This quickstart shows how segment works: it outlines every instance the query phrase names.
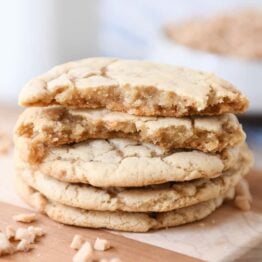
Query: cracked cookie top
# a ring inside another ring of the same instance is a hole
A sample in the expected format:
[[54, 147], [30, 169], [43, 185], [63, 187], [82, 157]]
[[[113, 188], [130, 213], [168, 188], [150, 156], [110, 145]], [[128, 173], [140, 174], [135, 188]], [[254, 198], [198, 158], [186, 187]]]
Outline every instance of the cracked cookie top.
[[38, 106], [61, 105], [66, 107], [83, 108], [106, 108], [112, 111], [118, 111], [127, 112], [131, 114], [147, 116], [174, 116], [179, 117], [193, 115], [216, 115], [229, 112], [234, 113], [243, 112], [247, 109], [248, 103], [247, 98], [244, 96], [228, 82], [221, 79], [210, 73], [202, 72], [170, 65], [160, 64], [143, 61], [127, 60], [108, 58], [91, 58], [68, 63], [55, 67], [45, 74], [37, 77], [33, 79], [25, 86], [20, 95], [19, 104], [23, 106]]
[[84, 184], [73, 184], [60, 181], [50, 176], [45, 175], [37, 170], [33, 171], [28, 167], [17, 169], [18, 175], [29, 185], [51, 200], [63, 204], [89, 210], [112, 211], [121, 210], [131, 212], [164, 212], [196, 204], [225, 194], [231, 188], [235, 187], [243, 176], [247, 174], [252, 163], [248, 150], [243, 148], [235, 166], [214, 179], [197, 179], [192, 181], [180, 182], [179, 183], [173, 182], [143, 187], [127, 188], [111, 187], [99, 188]]
[[[243, 151], [243, 145], [238, 145], [234, 147], [228, 148], [217, 154], [204, 153], [196, 150], [191, 151], [187, 150], [177, 150], [167, 153], [157, 146], [150, 144], [143, 144], [127, 139], [111, 139], [107, 140], [91, 140], [73, 145], [49, 148], [45, 157], [42, 162], [34, 165], [30, 165], [23, 161], [25, 165], [29, 166], [57, 179], [71, 183], [84, 183], [99, 187], [132, 187], [159, 184], [171, 181], [186, 181], [201, 178], [214, 178], [235, 165], [238, 159], [240, 152]], [[16, 157], [23, 160], [23, 152], [16, 148]]]

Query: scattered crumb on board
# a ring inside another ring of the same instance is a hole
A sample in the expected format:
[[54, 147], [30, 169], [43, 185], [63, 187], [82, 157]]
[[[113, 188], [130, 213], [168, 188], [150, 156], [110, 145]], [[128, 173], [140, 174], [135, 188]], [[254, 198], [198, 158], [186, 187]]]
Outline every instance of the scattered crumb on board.
[[36, 214], [34, 213], [28, 213], [26, 214], [18, 214], [13, 216], [13, 219], [18, 222], [27, 223], [31, 223], [35, 221], [36, 219]]

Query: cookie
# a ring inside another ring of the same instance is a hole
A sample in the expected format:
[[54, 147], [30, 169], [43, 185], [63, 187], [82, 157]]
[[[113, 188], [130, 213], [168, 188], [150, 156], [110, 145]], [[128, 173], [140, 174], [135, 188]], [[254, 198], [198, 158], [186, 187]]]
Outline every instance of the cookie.
[[[111, 139], [107, 140], [91, 140], [76, 144], [50, 148], [42, 162], [35, 165], [31, 165], [31, 168], [36, 169], [47, 175], [53, 176], [59, 180], [71, 183], [86, 183], [98, 187], [136, 187], [163, 183], [173, 181], [185, 181], [200, 178], [212, 178], [218, 176], [223, 172], [235, 165], [239, 157], [239, 153], [242, 149], [241, 145], [225, 149], [223, 152], [215, 154], [204, 153], [196, 150], [190, 151], [176, 151], [166, 154], [161, 147], [150, 144], [143, 144], [127, 139]], [[28, 165], [23, 158], [25, 153], [16, 142], [17, 157], [25, 162], [22, 165]], [[20, 161], [17, 165], [21, 165]]]
[[221, 79], [210, 73], [196, 71], [191, 69], [178, 67], [171, 65], [160, 64], [143, 61], [126, 60], [107, 58], [90, 58], [61, 65], [54, 68], [45, 74], [32, 79], [24, 88], [21, 93], [19, 99], [19, 104], [23, 106], [40, 106], [61, 105], [67, 107], [95, 109], [93, 108], [106, 108], [113, 111], [127, 112], [131, 114], [147, 116], [174, 116], [179, 117], [193, 115], [215, 115], [225, 113], [236, 113], [243, 112], [247, 109], [248, 103], [247, 98], [244, 96], [229, 83]]
[[105, 109], [91, 110], [80, 110], [68, 109], [60, 107], [46, 108], [29, 108], [24, 111], [18, 121], [15, 130], [16, 136], [24, 138], [24, 143], [27, 148], [27, 158], [29, 162], [36, 162], [41, 160], [48, 146], [57, 146], [67, 144], [77, 143], [92, 138], [106, 139], [111, 138], [127, 138], [142, 142], [156, 144], [168, 150], [178, 148], [197, 149], [206, 152], [219, 152], [229, 146], [233, 146], [245, 140], [245, 134], [236, 117], [232, 114], [225, 114], [221, 116], [213, 117], [180, 118], [168, 117], [143, 117], [131, 115], [125, 113], [111, 112]]
[[75, 184], [71, 184], [59, 181], [38, 171], [33, 171], [28, 169], [18, 170], [18, 173], [26, 183], [52, 201], [70, 206], [89, 210], [110, 211], [116, 211], [118, 210], [132, 212], [161, 212], [168, 211], [189, 206], [215, 198], [225, 194], [231, 188], [236, 186], [243, 176], [247, 174], [250, 168], [251, 162], [250, 156], [246, 153], [241, 155], [235, 168], [224, 173], [220, 176], [212, 179], [201, 179], [187, 182], [175, 183], [168, 183], [159, 185], [136, 188], [98, 188], [86, 185]]
[[219, 197], [214, 199], [191, 206], [167, 212], [157, 213], [143, 213], [118, 211], [114, 212], [106, 211], [90, 211], [61, 204], [51, 201], [43, 196], [43, 195], [27, 185], [18, 175], [16, 178], [16, 186], [18, 194], [31, 206], [44, 213], [52, 219], [58, 222], [65, 224], [84, 227], [95, 228], [104, 228], [123, 231], [136, 232], [146, 232], [150, 230], [171, 227], [182, 225], [203, 219], [209, 215], [223, 203], [224, 196]]

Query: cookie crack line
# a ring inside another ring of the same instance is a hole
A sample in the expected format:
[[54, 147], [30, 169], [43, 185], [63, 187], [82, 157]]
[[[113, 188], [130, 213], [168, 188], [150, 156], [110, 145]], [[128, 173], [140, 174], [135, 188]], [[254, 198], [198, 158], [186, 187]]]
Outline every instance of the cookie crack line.
[[[101, 76], [104, 76], [110, 78], [107, 73], [108, 71], [108, 67], [113, 64], [117, 62], [119, 60], [116, 59], [112, 59], [114, 60], [108, 63], [108, 64], [101, 68]], [[114, 80], [116, 81], [117, 80], [113, 79]]]
[[[53, 153], [48, 156], [43, 163], [36, 165], [30, 165], [22, 160], [15, 150], [16, 164], [18, 168], [30, 168], [39, 170], [44, 174], [65, 182], [72, 183], [77, 183], [90, 184], [96, 187], [136, 187], [157, 184], [161, 184], [171, 181], [187, 181], [199, 178], [213, 178], [218, 176], [223, 172], [235, 166], [240, 156], [245, 155], [246, 162], [251, 162], [252, 156], [246, 144], [240, 145], [235, 148], [229, 148], [226, 153], [215, 155], [207, 154], [197, 151], [176, 153], [166, 157], [164, 162], [158, 157], [126, 157], [124, 161], [117, 155], [113, 154], [105, 154], [104, 158], [96, 159], [97, 163], [93, 161], [95, 157], [95, 150], [89, 159], [88, 155], [89, 145], [85, 143], [69, 150], [69, 155], [61, 148], [53, 149]], [[97, 144], [101, 146], [105, 141], [94, 140], [93, 146]], [[73, 161], [75, 153], [78, 161]], [[99, 147], [98, 153], [101, 154], [101, 148]], [[78, 158], [79, 154], [84, 156]], [[93, 151], [95, 147], [90, 147]]]
[[[51, 70], [47, 73], [34, 79], [27, 84], [20, 94], [19, 103], [23, 106], [39, 106], [60, 105], [68, 107], [83, 108], [108, 108], [109, 110], [127, 112], [131, 114], [149, 116], [174, 116], [179, 117], [193, 115], [215, 115], [230, 112], [234, 113], [243, 112], [247, 109], [248, 104], [248, 100], [229, 83], [209, 73], [205, 73], [169, 65], [157, 64], [144, 61], [126, 60], [115, 60], [103, 58], [92, 58], [62, 65]], [[86, 77], [92, 73], [96, 76], [86, 78]], [[106, 76], [102, 76], [104, 69]]]

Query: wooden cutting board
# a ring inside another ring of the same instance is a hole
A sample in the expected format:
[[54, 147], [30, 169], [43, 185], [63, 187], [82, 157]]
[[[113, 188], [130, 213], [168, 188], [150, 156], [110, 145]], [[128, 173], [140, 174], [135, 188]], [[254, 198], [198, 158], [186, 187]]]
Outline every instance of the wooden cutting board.
[[[129, 262], [139, 261], [143, 262], [162, 261], [170, 262], [177, 261], [190, 262], [201, 261], [197, 259], [161, 248], [150, 245], [133, 240], [102, 230], [79, 228], [59, 224], [38, 213], [36, 222], [32, 223], [32, 225], [42, 227], [47, 234], [39, 240], [35, 247], [35, 249], [27, 253], [20, 253], [0, 258], [0, 261], [26, 261], [31, 262], [62, 261], [72, 261], [72, 258], [76, 252], [69, 247], [73, 237], [76, 234], [80, 234], [93, 243], [97, 237], [108, 239], [113, 247], [109, 250], [104, 252], [98, 251], [94, 252], [94, 257], [98, 260], [102, 258], [109, 258], [118, 257], [124, 262]], [[1, 212], [0, 217], [0, 229], [3, 230], [7, 225], [11, 225], [15, 227], [26, 227], [28, 225], [12, 221], [12, 215], [30, 212], [26, 209], [0, 202], [0, 208]]]

